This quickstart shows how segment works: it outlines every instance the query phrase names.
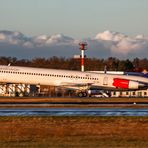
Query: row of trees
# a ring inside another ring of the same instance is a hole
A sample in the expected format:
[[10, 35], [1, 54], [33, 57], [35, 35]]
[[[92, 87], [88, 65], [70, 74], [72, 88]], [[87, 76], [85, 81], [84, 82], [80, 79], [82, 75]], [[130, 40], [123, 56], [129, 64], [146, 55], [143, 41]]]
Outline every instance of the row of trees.
[[[24, 66], [35, 67], [48, 68], [65, 69], [76, 70], [80, 70], [80, 59], [67, 58], [59, 57], [43, 58], [26, 59], [18, 59], [14, 57], [0, 57], [0, 64], [3, 65], [7, 65], [10, 63], [15, 66]], [[104, 70], [105, 65], [107, 66], [107, 70], [118, 71], [142, 71], [143, 69], [147, 69], [148, 71], [148, 59], [145, 58], [143, 59], [136, 58], [132, 60], [127, 59], [125, 60], [121, 60], [113, 57], [109, 57], [108, 59], [107, 59], [87, 58], [85, 61], [85, 70], [90, 70], [95, 71], [100, 70]]]

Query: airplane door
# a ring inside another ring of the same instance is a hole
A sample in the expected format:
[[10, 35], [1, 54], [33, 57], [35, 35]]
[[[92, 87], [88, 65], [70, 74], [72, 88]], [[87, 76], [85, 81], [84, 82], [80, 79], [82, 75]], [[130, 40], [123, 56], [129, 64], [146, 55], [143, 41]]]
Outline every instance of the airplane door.
[[103, 85], [108, 85], [108, 77], [104, 77], [103, 81]]

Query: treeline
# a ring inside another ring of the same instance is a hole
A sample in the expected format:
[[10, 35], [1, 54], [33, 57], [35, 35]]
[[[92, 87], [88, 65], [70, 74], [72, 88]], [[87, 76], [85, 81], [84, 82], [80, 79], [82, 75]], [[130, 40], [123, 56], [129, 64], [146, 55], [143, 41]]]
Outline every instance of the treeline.
[[[76, 70], [80, 70], [80, 63], [81, 63], [80, 59], [66, 58], [60, 57], [42, 58], [35, 58], [30, 60], [28, 59], [18, 59], [14, 57], [0, 57], [0, 65], [7, 65], [11, 63], [11, 65], [16, 66], [27, 66], [31, 67], [50, 68], [63, 69]], [[116, 71], [142, 71], [143, 69], [147, 69], [148, 71], [148, 59], [145, 58], [143, 59], [136, 58], [132, 60], [127, 59], [125, 60], [118, 59], [113, 57], [109, 57], [108, 59], [87, 58], [85, 61], [85, 70], [97, 71], [98, 70], [104, 70], [104, 67], [107, 66], [107, 70]]]

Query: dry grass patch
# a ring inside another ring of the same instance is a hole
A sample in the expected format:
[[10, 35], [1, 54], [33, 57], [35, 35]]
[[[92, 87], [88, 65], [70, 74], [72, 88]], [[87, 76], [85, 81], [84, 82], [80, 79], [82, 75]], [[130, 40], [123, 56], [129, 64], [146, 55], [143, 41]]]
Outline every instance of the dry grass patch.
[[133, 146], [133, 147], [137, 145], [141, 147], [148, 146], [148, 118], [146, 117], [0, 117], [0, 147], [7, 146], [13, 146], [18, 147], [22, 146], [43, 147], [49, 146], [48, 147], [89, 147], [108, 147], [112, 146], [116, 147], [129, 146]]

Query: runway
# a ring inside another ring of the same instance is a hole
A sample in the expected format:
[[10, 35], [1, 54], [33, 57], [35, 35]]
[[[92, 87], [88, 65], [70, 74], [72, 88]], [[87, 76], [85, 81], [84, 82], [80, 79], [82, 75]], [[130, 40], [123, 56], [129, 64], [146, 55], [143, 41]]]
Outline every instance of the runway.
[[0, 116], [148, 116], [148, 109], [141, 109], [143, 108], [138, 109], [134, 109], [126, 108], [128, 109], [116, 108], [82, 108], [84, 109], [76, 108], [16, 108], [18, 109], [14, 108], [11, 109], [7, 108], [2, 108], [4, 109], [0, 109]]
[[104, 101], [100, 102], [86, 102], [88, 101], [82, 102], [55, 102], [57, 101], [51, 102], [42, 102], [44, 101], [40, 102], [12, 102], [6, 101], [8, 102], [0, 102], [0, 106], [7, 105], [13, 105], [11, 104], [16, 105], [25, 105], [23, 104], [28, 105], [131, 105], [135, 103], [138, 105], [148, 105], [148, 102], [133, 102], [135, 101], [131, 102], [111, 102], [113, 101], [107, 102], [102, 102]]
[[0, 116], [148, 116], [148, 99], [143, 99], [145, 98], [139, 99], [134, 98], [130, 99], [119, 98], [101, 99], [103, 100], [98, 99], [86, 98], [88, 99], [70, 98], [1, 98], [0, 101]]
[[66, 109], [71, 108], [80, 108], [78, 109], [85, 108], [148, 108], [148, 102], [0, 102], [0, 108], [68, 108]]
[[132, 105], [134, 104], [139, 105], [148, 106], [148, 102], [133, 102], [135, 101], [131, 102], [110, 102], [112, 101], [108, 102], [12, 102], [6, 101], [8, 102], [0, 102], [0, 106], [13, 106], [11, 105], [18, 106], [25, 106], [29, 105], [33, 106], [37, 105], [40, 106], [44, 106], [48, 105], [46, 106], [55, 105], [109, 105], [107, 106], [112, 105]]

